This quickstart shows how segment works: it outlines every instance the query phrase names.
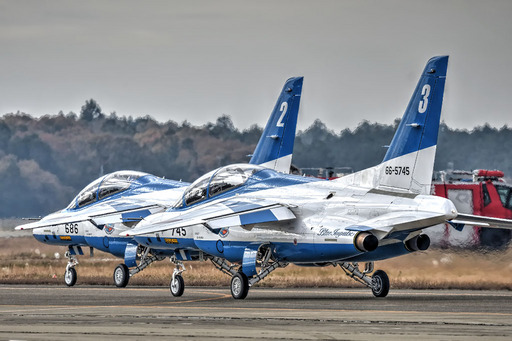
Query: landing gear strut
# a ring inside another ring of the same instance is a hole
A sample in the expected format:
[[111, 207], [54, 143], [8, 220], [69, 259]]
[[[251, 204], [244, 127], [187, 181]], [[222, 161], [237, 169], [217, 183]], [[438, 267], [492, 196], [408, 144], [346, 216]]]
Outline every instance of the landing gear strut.
[[65, 254], [65, 257], [68, 258], [68, 261], [65, 272], [64, 277], [65, 284], [69, 287], [74, 286], [77, 280], [77, 273], [74, 267], [79, 264], [77, 259], [75, 255], [71, 255], [71, 254], [68, 250]]
[[272, 272], [280, 267], [286, 267], [289, 263], [283, 263], [273, 259], [272, 256], [272, 251], [270, 247], [265, 247], [259, 249], [257, 258], [259, 262], [260, 270], [257, 274], [249, 278], [242, 270], [241, 266], [236, 269], [237, 265], [230, 264], [224, 259], [216, 257], [210, 258], [211, 262], [216, 266], [216, 268], [225, 273], [232, 276], [231, 285], [231, 292], [234, 299], [245, 299], [248, 293], [250, 287], [262, 280]]
[[140, 244], [137, 253], [137, 259], [141, 258], [140, 259], [139, 264], [134, 268], [130, 270], [127, 265], [122, 263], [118, 265], [114, 271], [113, 275], [114, 283], [117, 287], [126, 287], [131, 277], [145, 269], [148, 266], [155, 261], [159, 261], [165, 259], [165, 257], [157, 255], [150, 254], [151, 249]]
[[177, 260], [175, 256], [174, 256], [170, 258], [172, 262], [176, 265], [170, 282], [170, 290], [172, 295], [176, 297], [178, 297], [182, 296], [184, 292], [185, 286], [183, 278], [180, 273], [187, 270], [181, 261]]
[[389, 292], [390, 286], [389, 279], [387, 275], [384, 271], [378, 270], [374, 272], [373, 276], [368, 276], [369, 273], [373, 272], [374, 266], [373, 262], [365, 263], [365, 271], [360, 271], [358, 263], [349, 263], [345, 262], [343, 263], [339, 263], [340, 266], [345, 272], [348, 276], [361, 283], [371, 289], [373, 294], [377, 297], [386, 297]]

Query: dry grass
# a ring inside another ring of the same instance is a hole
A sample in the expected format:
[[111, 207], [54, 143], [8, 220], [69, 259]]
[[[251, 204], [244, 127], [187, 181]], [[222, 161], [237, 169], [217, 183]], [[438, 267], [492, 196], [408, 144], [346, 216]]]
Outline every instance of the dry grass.
[[[437, 289], [489, 289], [512, 290], [512, 248], [508, 250], [484, 253], [455, 250], [447, 250], [433, 249], [426, 252], [416, 253], [384, 261], [378, 262], [376, 268], [387, 271], [394, 288]], [[62, 285], [66, 260], [62, 258], [65, 248], [46, 245], [38, 242], [31, 237], [0, 238], [0, 283], [7, 284], [32, 283]], [[348, 278], [340, 268], [329, 267], [317, 268], [291, 266], [277, 270], [257, 285], [269, 287], [360, 287], [361, 285]], [[80, 264], [77, 268], [79, 277], [78, 284], [96, 284], [113, 285], [112, 274], [114, 268], [123, 261], [103, 252], [95, 252], [95, 258], [84, 256], [79, 257]], [[216, 270], [210, 262], [186, 262], [187, 270], [184, 275], [187, 285], [198, 286], [229, 286], [229, 277]], [[174, 266], [167, 260], [153, 264], [130, 280], [130, 285], [144, 285], [167, 286]], [[55, 258], [55, 253], [60, 255], [59, 259]]]

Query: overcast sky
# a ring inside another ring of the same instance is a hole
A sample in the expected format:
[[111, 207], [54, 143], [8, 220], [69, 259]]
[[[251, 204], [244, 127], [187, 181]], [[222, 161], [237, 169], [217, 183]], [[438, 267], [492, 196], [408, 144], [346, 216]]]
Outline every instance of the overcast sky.
[[0, 0], [0, 114], [21, 111], [35, 116], [80, 110], [86, 99], [94, 98], [107, 114], [115, 110], [118, 115], [150, 115], [160, 121], [189, 121], [197, 126], [213, 121], [222, 114], [230, 115], [236, 127], [246, 128], [253, 124], [264, 125], [286, 79], [293, 76], [305, 76], [298, 129], [306, 129], [317, 117], [335, 131], [356, 127], [363, 119], [388, 124], [402, 115], [426, 61], [434, 55], [450, 55], [443, 113], [443, 120], [453, 128], [469, 128], [489, 122], [493, 126], [512, 125], [512, 1], [296, 1], [14, 1]]

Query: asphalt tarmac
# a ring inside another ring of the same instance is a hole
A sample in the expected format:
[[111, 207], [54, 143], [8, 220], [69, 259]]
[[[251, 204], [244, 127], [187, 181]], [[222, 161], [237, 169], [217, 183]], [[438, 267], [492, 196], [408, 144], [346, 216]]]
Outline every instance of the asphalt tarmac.
[[387, 298], [375, 299], [369, 290], [339, 289], [290, 289], [252, 288], [245, 300], [233, 300], [228, 288], [209, 288], [187, 287], [182, 297], [174, 299], [167, 288], [139, 287], [118, 288], [98, 286], [77, 286], [72, 288], [51, 286], [0, 285], [0, 340], [79, 340], [86, 339], [109, 340], [176, 339], [213, 340], [271, 339], [276, 340], [407, 340], [413, 339], [444, 340], [466, 340], [470, 339], [507, 340], [512, 339], [512, 291], [432, 291], [392, 290]]

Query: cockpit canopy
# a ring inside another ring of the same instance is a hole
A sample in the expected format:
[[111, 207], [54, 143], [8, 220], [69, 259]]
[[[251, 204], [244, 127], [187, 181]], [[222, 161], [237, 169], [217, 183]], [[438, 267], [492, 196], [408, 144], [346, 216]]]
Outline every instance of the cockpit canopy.
[[106, 198], [114, 194], [127, 190], [133, 182], [139, 178], [149, 174], [135, 171], [119, 171], [108, 174], [94, 181], [83, 189], [72, 201], [67, 208], [68, 209], [80, 208]]
[[261, 166], [249, 164], [235, 164], [233, 165], [229, 165], [210, 172], [200, 177], [186, 189], [182, 198], [182, 199], [173, 206], [176, 208], [190, 205], [215, 196], [242, 185], [246, 182], [251, 175], [263, 169]]

